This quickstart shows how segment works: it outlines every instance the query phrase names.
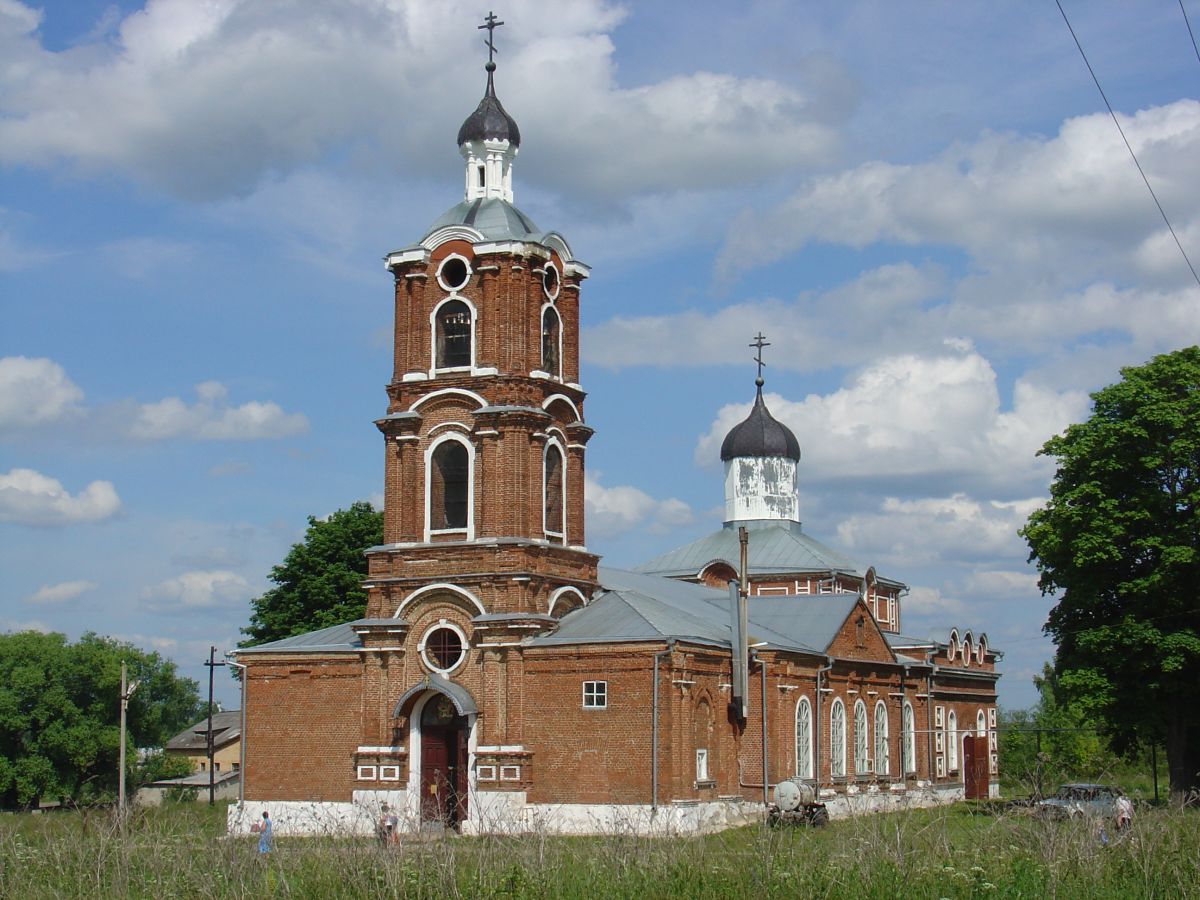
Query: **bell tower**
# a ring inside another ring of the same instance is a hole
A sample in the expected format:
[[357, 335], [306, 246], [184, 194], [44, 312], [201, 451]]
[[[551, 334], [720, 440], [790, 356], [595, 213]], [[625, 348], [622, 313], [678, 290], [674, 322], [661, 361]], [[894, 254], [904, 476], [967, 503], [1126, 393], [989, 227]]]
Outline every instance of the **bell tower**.
[[584, 423], [584, 391], [579, 383], [579, 309], [581, 284], [589, 273], [560, 234], [541, 230], [513, 204], [512, 167], [520, 146], [521, 133], [495, 93], [492, 30], [501, 23], [489, 16], [487, 79], [483, 99], [459, 129], [457, 143], [465, 164], [463, 200], [437, 219], [415, 245], [387, 254], [384, 262], [394, 279], [394, 354], [386, 415], [375, 422], [384, 438], [385, 491], [384, 544], [369, 550], [368, 618], [397, 618], [413, 596], [439, 590], [461, 593], [479, 624], [505, 620], [512, 627], [548, 626], [560, 615], [587, 602], [596, 585], [597, 558], [584, 545], [584, 495], [585, 449], [593, 430]]

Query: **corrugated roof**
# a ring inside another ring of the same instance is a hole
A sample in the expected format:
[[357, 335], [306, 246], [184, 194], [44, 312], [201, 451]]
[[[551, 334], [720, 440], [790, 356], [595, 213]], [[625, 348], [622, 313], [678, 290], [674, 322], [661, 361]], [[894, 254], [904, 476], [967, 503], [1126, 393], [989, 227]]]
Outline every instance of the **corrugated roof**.
[[856, 562], [805, 534], [795, 522], [756, 521], [727, 523], [722, 529], [635, 567], [636, 572], [672, 577], [695, 576], [707, 565], [716, 560], [723, 560], [736, 569], [739, 561], [738, 525], [745, 525], [751, 533], [748, 548], [748, 569], [750, 574], [841, 571], [861, 576], [866, 573]]

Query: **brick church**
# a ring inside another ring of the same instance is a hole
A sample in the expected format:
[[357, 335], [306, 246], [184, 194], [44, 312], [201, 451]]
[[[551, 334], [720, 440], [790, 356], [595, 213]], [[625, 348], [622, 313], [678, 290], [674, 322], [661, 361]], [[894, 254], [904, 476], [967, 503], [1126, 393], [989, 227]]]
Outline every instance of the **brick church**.
[[245, 832], [266, 808], [280, 833], [371, 830], [386, 802], [406, 828], [449, 827], [464, 832], [531, 830], [566, 832], [710, 830], [759, 817], [770, 786], [790, 777], [808, 781], [834, 814], [983, 795], [994, 789], [997, 659], [985, 636], [950, 628], [935, 639], [912, 638], [902, 633], [904, 585], [825, 546], [801, 527], [796, 488], [801, 451], [795, 435], [766, 409], [759, 377], [753, 410], [724, 440], [726, 522], [712, 534], [627, 571], [603, 567], [585, 545], [584, 478], [588, 439], [579, 357], [581, 287], [590, 272], [559, 233], [541, 230], [513, 204], [513, 168], [521, 133], [497, 97], [490, 60], [484, 96], [456, 139], [464, 162], [464, 198], [431, 225], [418, 242], [384, 258], [394, 280], [394, 362], [385, 414], [375, 422], [382, 436], [385, 492], [384, 543], [369, 549], [365, 618], [236, 652], [246, 704], [244, 806], [230, 807], [229, 830]]

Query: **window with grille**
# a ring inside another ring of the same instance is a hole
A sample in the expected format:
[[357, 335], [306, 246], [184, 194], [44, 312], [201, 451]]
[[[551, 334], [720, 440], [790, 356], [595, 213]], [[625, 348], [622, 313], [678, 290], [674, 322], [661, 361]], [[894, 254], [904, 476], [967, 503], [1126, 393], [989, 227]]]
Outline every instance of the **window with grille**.
[[916, 765], [915, 717], [912, 705], [906, 701], [903, 706], [902, 719], [902, 740], [904, 756], [904, 773], [916, 773]]
[[875, 706], [874, 721], [875, 736], [874, 745], [874, 754], [875, 774], [881, 776], [886, 776], [890, 774], [890, 764], [888, 719], [886, 706], [882, 701], [878, 701]]
[[427, 660], [431, 667], [444, 671], [448, 671], [456, 667], [462, 660], [465, 650], [462, 639], [458, 632], [451, 628], [442, 626], [433, 629], [426, 635], [424, 648]]
[[844, 705], [840, 699], [836, 699], [831, 708], [830, 718], [831, 724], [830, 730], [831, 752], [831, 774], [835, 777], [844, 777], [846, 773], [846, 721]]
[[854, 757], [856, 774], [865, 774], [869, 772], [869, 757], [868, 724], [866, 707], [864, 701], [860, 700], [855, 703], [854, 714]]
[[808, 779], [813, 777], [812, 707], [808, 697], [801, 697], [797, 703], [796, 712], [796, 773], [798, 777]]

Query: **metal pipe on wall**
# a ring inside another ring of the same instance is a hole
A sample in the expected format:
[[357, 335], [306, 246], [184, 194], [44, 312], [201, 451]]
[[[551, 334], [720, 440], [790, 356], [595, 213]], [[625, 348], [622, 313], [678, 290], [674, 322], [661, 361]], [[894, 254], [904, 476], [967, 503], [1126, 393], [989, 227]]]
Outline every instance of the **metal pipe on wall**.
[[767, 697], [767, 667], [765, 659], [759, 660], [761, 678], [762, 734], [762, 762], [763, 796], [764, 807], [769, 804], [769, 774], [768, 751], [768, 732]]
[[231, 654], [226, 654], [226, 660], [229, 665], [241, 670], [239, 678], [241, 691], [241, 702], [239, 755], [238, 802], [240, 811], [244, 805], [244, 789], [246, 774], [246, 767], [245, 763], [247, 742], [246, 723], [246, 703], [248, 672], [246, 665], [234, 661]]

